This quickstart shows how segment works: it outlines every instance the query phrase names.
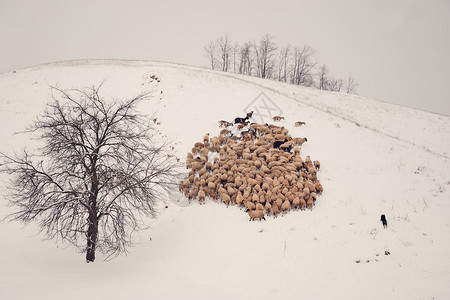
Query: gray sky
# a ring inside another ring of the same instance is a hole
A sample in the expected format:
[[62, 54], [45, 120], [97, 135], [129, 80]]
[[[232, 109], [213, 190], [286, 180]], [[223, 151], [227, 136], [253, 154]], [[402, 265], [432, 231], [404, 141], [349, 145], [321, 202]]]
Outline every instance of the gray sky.
[[356, 78], [360, 84], [358, 91], [360, 95], [379, 100], [450, 115], [450, 0], [348, 0], [344, 1], [330, 0], [291, 1], [241, 0], [214, 1], [210, 0], [172, 1], [59, 0], [0, 0], [0, 73], [48, 62], [76, 59], [94, 58], [141, 59], [182, 63], [197, 66], [207, 66], [208, 62], [203, 55], [203, 46], [225, 33], [239, 43], [258, 39], [266, 33], [273, 35], [278, 46], [308, 44], [318, 51], [317, 59], [320, 64], [327, 64], [332, 76], [345, 79], [349, 76]]

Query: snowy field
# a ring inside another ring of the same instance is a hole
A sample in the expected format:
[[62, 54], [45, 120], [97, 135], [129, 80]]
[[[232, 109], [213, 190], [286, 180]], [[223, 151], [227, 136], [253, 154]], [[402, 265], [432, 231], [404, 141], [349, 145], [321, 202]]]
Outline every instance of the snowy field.
[[[450, 299], [450, 121], [450, 117], [397, 106], [352, 95], [333, 93], [261, 79], [173, 64], [138, 61], [95, 60], [66, 62], [42, 65], [0, 75], [0, 150], [12, 153], [25, 147], [33, 148], [34, 144], [27, 136], [12, 134], [24, 129], [51, 99], [49, 85], [56, 85], [63, 89], [88, 87], [103, 82], [103, 95], [115, 98], [130, 98], [142, 92], [151, 92], [152, 97], [141, 105], [142, 112], [158, 119], [159, 138], [173, 141], [174, 154], [183, 161], [195, 142], [200, 141], [205, 133], [219, 135], [218, 120], [231, 121], [256, 107], [253, 122], [270, 122], [270, 114], [278, 113], [286, 118], [278, 124], [287, 127], [291, 135], [308, 138], [300, 154], [322, 162], [318, 177], [324, 189], [313, 210], [291, 212], [283, 217], [268, 217], [266, 221], [249, 222], [247, 214], [235, 207], [208, 201], [206, 205], [191, 204], [176, 190], [161, 203], [158, 218], [148, 220], [149, 229], [134, 235], [135, 245], [127, 255], [106, 262], [99, 252], [96, 263], [86, 264], [82, 253], [77, 253], [73, 247], [53, 241], [44, 241], [33, 225], [25, 227], [18, 223], [0, 222], [0, 299], [200, 299]], [[0, 196], [0, 219], [11, 211], [4, 196]], [[389, 226], [385, 230], [379, 220], [382, 213], [386, 215]], [[1, 195], [5, 195], [7, 178], [1, 175]], [[306, 126], [294, 127], [296, 121], [306, 121]], [[152, 74], [159, 78], [160, 82], [151, 79]]]

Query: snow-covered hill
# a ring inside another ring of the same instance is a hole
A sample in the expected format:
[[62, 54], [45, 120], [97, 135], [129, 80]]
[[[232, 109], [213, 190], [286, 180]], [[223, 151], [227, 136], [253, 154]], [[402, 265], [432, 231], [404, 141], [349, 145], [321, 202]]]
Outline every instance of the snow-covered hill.
[[[318, 177], [325, 189], [312, 211], [292, 212], [283, 217], [252, 222], [241, 210], [209, 201], [206, 205], [188, 204], [177, 191], [167, 197], [158, 217], [148, 221], [151, 228], [135, 236], [136, 246], [126, 255], [104, 263], [100, 256], [94, 264], [84, 264], [83, 254], [75, 254], [72, 247], [42, 240], [33, 226], [24, 227], [17, 223], [0, 223], [1, 254], [0, 259], [0, 299], [77, 299], [88, 296], [92, 299], [385, 299], [450, 299], [450, 134], [450, 117], [420, 111], [346, 94], [332, 93], [266, 80], [172, 64], [137, 61], [88, 60], [47, 64], [0, 75], [0, 126], [1, 150], [10, 152], [34, 145], [26, 136], [12, 134], [24, 129], [51, 99], [49, 85], [57, 85], [62, 88], [81, 88], [104, 83], [102, 90], [106, 96], [126, 98], [150, 91], [154, 97], [142, 105], [143, 112], [158, 119], [161, 138], [173, 141], [175, 154], [183, 159], [196, 141], [200, 141], [206, 132], [216, 136], [220, 130], [216, 121], [233, 119], [255, 109], [254, 121], [270, 122], [269, 117], [276, 113], [286, 117], [281, 123], [293, 136], [308, 137], [301, 154], [321, 161]], [[3, 195], [0, 200], [2, 218], [9, 212]], [[379, 220], [382, 213], [387, 216], [389, 227], [385, 230]], [[0, 187], [4, 195], [7, 179], [3, 175]], [[296, 121], [305, 121], [307, 126], [293, 127]], [[159, 78], [160, 82], [151, 79], [152, 74]]]

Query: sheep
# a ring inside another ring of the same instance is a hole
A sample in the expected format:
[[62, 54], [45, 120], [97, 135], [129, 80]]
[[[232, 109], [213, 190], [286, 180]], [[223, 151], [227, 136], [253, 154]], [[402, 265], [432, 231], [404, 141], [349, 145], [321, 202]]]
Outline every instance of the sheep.
[[306, 137], [304, 138], [295, 138], [293, 139], [293, 143], [294, 145], [298, 145], [300, 146], [304, 144], [304, 143], [308, 141]]
[[260, 210], [249, 210], [248, 213], [250, 220], [248, 221], [254, 221], [256, 219], [265, 220], [264, 213], [264, 211]]
[[259, 203], [259, 198], [257, 194], [256, 193], [252, 195], [252, 202], [257, 203]]
[[207, 133], [203, 138], [203, 143], [205, 143], [209, 142], [209, 133]]
[[278, 205], [274, 203], [274, 205], [272, 207], [272, 211], [275, 218], [276, 218], [279, 212], [279, 207]]
[[280, 121], [286, 119], [284, 117], [280, 116], [275, 116], [272, 118], [274, 122], [276, 121]]
[[256, 203], [255, 207], [256, 209], [257, 210], [264, 210], [264, 206], [260, 203]]
[[286, 139], [282, 140], [278, 140], [273, 143], [273, 148], [277, 148], [279, 149], [281, 145], [282, 145], [287, 142], [289, 141]]
[[[268, 215], [272, 212], [275, 218], [280, 211], [287, 213], [291, 208], [303, 210], [307, 207], [311, 209], [318, 196], [324, 189], [317, 179], [316, 174], [320, 166], [317, 161], [312, 162], [308, 155], [304, 162], [300, 155], [300, 145], [308, 140], [304, 138], [292, 138], [286, 128], [275, 125], [248, 123], [245, 119], [243, 123], [239, 123], [238, 129], [249, 125], [249, 130], [242, 134], [234, 136], [230, 130], [222, 129], [219, 136], [210, 137], [209, 132], [204, 135], [202, 142], [196, 142], [191, 152], [187, 154], [186, 165], [190, 170], [188, 175], [179, 185], [179, 190], [190, 199], [197, 199], [203, 205], [207, 196], [214, 200], [221, 199], [227, 206], [236, 204], [240, 207], [244, 206], [246, 211], [265, 211]], [[213, 152], [217, 153], [211, 161], [209, 155]], [[226, 126], [224, 122], [219, 121], [220, 127]], [[249, 112], [244, 119], [253, 117]]]
[[247, 210], [255, 210], [256, 208], [256, 207], [255, 203], [254, 203], [250, 201], [246, 201], [244, 204]]
[[231, 131], [227, 129], [224, 129], [220, 131], [220, 135], [222, 136], [226, 136], [231, 134]]
[[229, 195], [225, 193], [221, 193], [220, 196], [220, 197], [222, 200], [227, 206], [228, 207], [231, 201], [231, 199]]
[[[238, 130], [241, 130], [245, 127], [249, 125], [249, 123], [247, 120], [246, 122], [242, 122], [242, 123], [238, 125]], [[250, 133], [248, 130], [247, 133]]]
[[279, 148], [282, 150], [287, 151], [285, 152], [290, 152], [292, 147], [293, 143], [292, 141], [287, 141], [289, 142], [286, 142], [282, 144], [281, 144]]
[[217, 122], [219, 122], [219, 127], [228, 127], [233, 126], [233, 124], [227, 121], [222, 120]]
[[307, 204], [304, 198], [300, 198], [300, 208], [303, 212], [306, 208], [306, 206]]
[[198, 196], [200, 204], [204, 204], [205, 202], [205, 198], [206, 196], [204, 191], [202, 190], [204, 189], [200, 189], [198, 193]]
[[311, 199], [313, 198], [309, 198], [307, 202], [307, 206], [311, 211], [312, 209], [312, 208], [314, 204], [313, 200]]
[[318, 170], [320, 169], [320, 161], [316, 160], [313, 162], [315, 168]]
[[296, 208], [298, 209], [300, 205], [300, 199], [297, 197], [296, 196], [292, 202], [292, 207], [293, 209]]
[[305, 164], [308, 166], [313, 166], [312, 160], [311, 160], [310, 156], [306, 156], [305, 160]]
[[237, 205], [240, 206], [242, 205], [244, 198], [240, 192], [238, 192], [236, 197], [236, 201], [235, 199]]
[[286, 213], [290, 210], [291, 206], [290, 202], [287, 200], [285, 200], [282, 205], [281, 207], [281, 211], [284, 213]]
[[295, 122], [294, 126], [297, 127], [304, 125], [306, 125], [306, 123], [301, 121], [296, 121], [298, 122]]
[[315, 189], [319, 195], [321, 195], [323, 191], [323, 187], [320, 182], [316, 181], [315, 188]]
[[204, 144], [201, 142], [196, 142], [194, 145], [194, 147], [196, 147], [200, 149], [204, 147]]

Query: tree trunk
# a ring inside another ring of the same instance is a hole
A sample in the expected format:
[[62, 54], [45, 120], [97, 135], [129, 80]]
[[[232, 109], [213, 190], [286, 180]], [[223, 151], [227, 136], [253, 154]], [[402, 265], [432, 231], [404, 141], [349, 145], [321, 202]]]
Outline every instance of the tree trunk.
[[94, 215], [90, 215], [88, 219], [89, 225], [88, 231], [87, 234], [87, 248], [86, 259], [87, 263], [92, 262], [94, 262], [95, 258], [95, 253], [98, 235], [98, 221], [96, 216]]

